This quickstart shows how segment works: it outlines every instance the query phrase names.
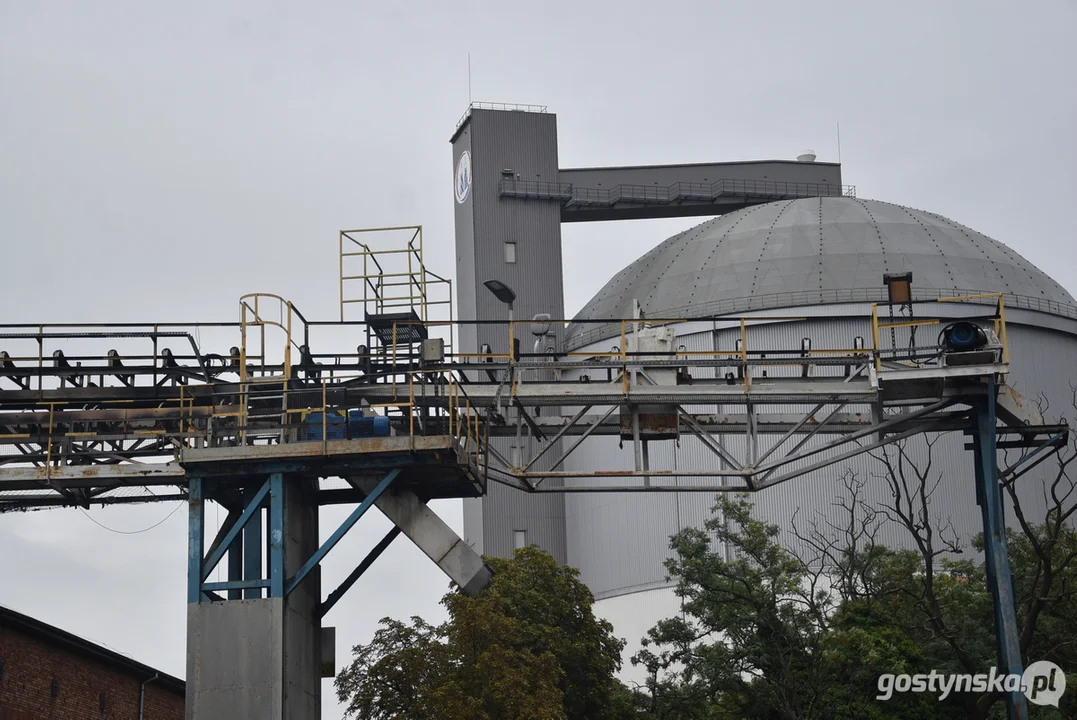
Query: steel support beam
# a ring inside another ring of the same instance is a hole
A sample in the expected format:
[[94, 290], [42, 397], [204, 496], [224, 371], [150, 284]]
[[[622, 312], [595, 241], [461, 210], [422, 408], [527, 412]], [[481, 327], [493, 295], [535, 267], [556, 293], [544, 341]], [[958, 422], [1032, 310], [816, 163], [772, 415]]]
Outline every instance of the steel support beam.
[[360, 504], [327, 540], [312, 555], [303, 565], [293, 578], [287, 581], [283, 591], [284, 595], [291, 593], [306, 577], [310, 572], [354, 525], [376, 502], [379, 498], [400, 473], [400, 469], [394, 469], [387, 474], [377, 485], [370, 490], [366, 497]]
[[[975, 476], [977, 484], [977, 498], [982, 511], [987, 582], [992, 595], [1000, 673], [1022, 675], [1022, 661], [1014, 593], [1007, 547], [1005, 517], [1001, 484], [998, 477], [996, 439], [995, 387], [993, 378], [989, 378], [987, 395], [975, 402], [973, 412], [976, 423], [975, 448]], [[1029, 711], [1026, 697], [1019, 689], [1005, 695], [1009, 720], [1028, 720]]]
[[269, 598], [284, 598], [285, 568], [284, 493], [284, 477], [282, 472], [275, 472], [270, 475], [269, 483], [270, 487], [270, 504], [268, 516], [268, 538], [269, 556], [268, 560], [269, 590]]
[[332, 608], [389, 546], [402, 531], [395, 525], [364, 558], [340, 585], [330, 593], [326, 600], [322, 602], [319, 611], [319, 615], [324, 617]]
[[202, 586], [204, 578], [203, 573], [204, 523], [203, 482], [199, 476], [191, 476], [188, 480], [189, 523], [188, 536], [189, 545], [188, 552], [188, 603], [199, 603], [203, 600]]
[[[375, 498], [378, 509], [391, 521], [448, 575], [466, 594], [475, 595], [484, 588], [492, 576], [492, 570], [486, 566], [481, 557], [436, 514], [411, 491], [397, 490]], [[374, 493], [373, 483], [359, 478], [346, 478], [359, 491]]]
[[692, 415], [686, 412], [683, 407], [677, 406], [679, 419], [683, 420], [696, 437], [700, 439], [706, 447], [732, 468], [743, 469], [744, 465], [731, 455], [721, 444], [714, 440], [710, 433], [698, 423]]
[[206, 559], [202, 570], [201, 579], [205, 580], [220, 561], [224, 554], [235, 538], [244, 528], [257, 511], [260, 510], [261, 504], [269, 490], [269, 483], [265, 482], [260, 489], [249, 496], [244, 510], [237, 521], [223, 538], [216, 549]]
[[592, 407], [589, 405], [583, 405], [580, 410], [546, 443], [542, 447], [523, 468], [524, 472], [529, 469], [548, 451], [555, 445], [556, 441], [565, 435], [586, 413]]

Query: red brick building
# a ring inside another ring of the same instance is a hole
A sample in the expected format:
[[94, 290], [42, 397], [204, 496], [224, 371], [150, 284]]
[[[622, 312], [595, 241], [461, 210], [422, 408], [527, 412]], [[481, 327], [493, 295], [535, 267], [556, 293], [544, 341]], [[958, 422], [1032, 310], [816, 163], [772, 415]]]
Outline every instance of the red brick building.
[[0, 606], [0, 720], [35, 720], [42, 718], [61, 720], [183, 720], [185, 685], [183, 681], [64, 631]]

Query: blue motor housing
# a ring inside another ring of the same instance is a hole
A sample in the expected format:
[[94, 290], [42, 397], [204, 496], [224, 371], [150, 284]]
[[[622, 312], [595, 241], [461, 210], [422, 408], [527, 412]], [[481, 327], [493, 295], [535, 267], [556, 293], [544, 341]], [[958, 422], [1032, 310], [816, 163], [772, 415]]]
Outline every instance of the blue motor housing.
[[[324, 423], [326, 430], [326, 439], [331, 440], [345, 439], [347, 435], [347, 422], [344, 416], [334, 413], [324, 414]], [[323, 417], [323, 412], [312, 412], [306, 416], [306, 440], [322, 441]]]
[[387, 417], [378, 415], [372, 416], [364, 416], [362, 411], [352, 409], [349, 413], [348, 426], [348, 434], [350, 438], [379, 437], [388, 437], [390, 433], [390, 423]]

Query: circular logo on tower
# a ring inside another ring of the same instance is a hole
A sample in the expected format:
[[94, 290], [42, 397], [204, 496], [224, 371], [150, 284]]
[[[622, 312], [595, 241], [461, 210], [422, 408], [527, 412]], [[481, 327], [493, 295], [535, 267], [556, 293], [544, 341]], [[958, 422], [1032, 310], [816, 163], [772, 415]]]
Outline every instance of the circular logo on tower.
[[455, 193], [456, 201], [462, 204], [467, 198], [469, 194], [472, 182], [472, 172], [470, 152], [466, 150], [461, 153], [456, 167], [455, 178]]

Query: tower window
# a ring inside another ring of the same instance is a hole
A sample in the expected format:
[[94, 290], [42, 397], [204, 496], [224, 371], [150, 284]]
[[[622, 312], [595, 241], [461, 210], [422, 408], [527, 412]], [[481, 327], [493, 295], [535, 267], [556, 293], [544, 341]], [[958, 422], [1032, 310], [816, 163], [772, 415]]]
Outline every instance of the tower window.
[[516, 242], [504, 242], [504, 254], [505, 262], [515, 264], [516, 262]]
[[527, 546], [526, 530], [514, 530], [514, 549], [521, 549]]

